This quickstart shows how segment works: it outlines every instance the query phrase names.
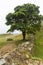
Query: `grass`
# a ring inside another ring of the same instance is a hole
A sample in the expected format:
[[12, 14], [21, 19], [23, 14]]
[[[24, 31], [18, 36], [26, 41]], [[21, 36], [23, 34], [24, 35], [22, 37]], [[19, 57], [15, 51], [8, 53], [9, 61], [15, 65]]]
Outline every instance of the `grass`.
[[[22, 42], [22, 35], [21, 34], [16, 36], [13, 34], [3, 34], [1, 35], [0, 33], [0, 48], [1, 48], [6, 45], [10, 43], [16, 43], [16, 45], [17, 45]], [[10, 38], [14, 40], [12, 41], [8, 41], [6, 40]]]
[[[0, 35], [0, 48], [10, 43], [16, 43], [16, 45], [21, 44], [21, 43], [26, 41], [27, 40], [22, 40], [23, 38], [21, 34], [20, 34], [16, 36], [13, 34], [4, 34]], [[8, 41], [6, 40], [10, 38], [14, 40], [12, 41]], [[27, 37], [27, 36], [26, 35], [26, 37]]]
[[35, 49], [33, 56], [43, 59], [43, 46], [41, 45], [37, 45], [36, 44]]
[[41, 29], [39, 33], [38, 31], [35, 37], [36, 41], [36, 45], [37, 44], [43, 45], [43, 29]]
[[35, 36], [35, 43], [33, 56], [40, 58], [42, 58], [43, 60], [43, 27], [42, 27], [40, 32], [37, 32]]

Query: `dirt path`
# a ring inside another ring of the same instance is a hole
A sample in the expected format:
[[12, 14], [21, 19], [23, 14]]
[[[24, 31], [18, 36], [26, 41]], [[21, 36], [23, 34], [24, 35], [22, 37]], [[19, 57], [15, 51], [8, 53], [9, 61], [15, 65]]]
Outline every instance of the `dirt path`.
[[15, 44], [7, 44], [7, 45], [0, 49], [0, 57], [6, 54], [11, 52], [16, 46]]

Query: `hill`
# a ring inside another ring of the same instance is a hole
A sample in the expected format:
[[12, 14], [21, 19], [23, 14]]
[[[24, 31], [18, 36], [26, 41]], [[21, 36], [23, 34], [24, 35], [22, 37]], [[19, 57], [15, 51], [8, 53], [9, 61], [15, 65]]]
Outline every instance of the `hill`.
[[[0, 35], [0, 50], [1, 52], [0, 53], [3, 55], [11, 51], [16, 47], [18, 47], [18, 45], [23, 43], [27, 41], [28, 40], [24, 41], [22, 39], [22, 35], [21, 34], [16, 36], [13, 34], [2, 34], [4, 35]], [[43, 61], [43, 27], [42, 25], [40, 32], [37, 32], [35, 36], [35, 42], [34, 51], [32, 55], [34, 57], [41, 58]], [[8, 40], [11, 39], [13, 40]], [[28, 36], [28, 38], [29, 38], [29, 37]], [[5, 49], [6, 49], [6, 50], [5, 51]]]

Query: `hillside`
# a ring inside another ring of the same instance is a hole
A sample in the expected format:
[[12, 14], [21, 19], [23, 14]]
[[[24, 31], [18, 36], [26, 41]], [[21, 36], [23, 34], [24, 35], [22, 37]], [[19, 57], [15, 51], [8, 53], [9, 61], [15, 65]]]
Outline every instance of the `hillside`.
[[[17, 63], [17, 65], [19, 64], [19, 65], [35, 65], [36, 64], [36, 65], [43, 65], [43, 62], [42, 61], [43, 60], [43, 27], [42, 26], [40, 32], [37, 32], [35, 36], [35, 46], [33, 47], [34, 48], [34, 52], [33, 49], [31, 51], [30, 50], [28, 51], [28, 49], [31, 49], [31, 45], [32, 43], [30, 44], [30, 46], [24, 43], [29, 42], [29, 40], [26, 40], [24, 41], [22, 40], [22, 35], [21, 34], [16, 36], [14, 34], [3, 34], [3, 35], [0, 35], [0, 58], [2, 58], [4, 56], [6, 57], [5, 59], [6, 59], [7, 64], [4, 65], [11, 65], [11, 63], [9, 63], [9, 61], [13, 62], [13, 65], [14, 65], [14, 63], [16, 64]], [[29, 36], [27, 34], [26, 39], [28, 38], [29, 39]], [[15, 47], [17, 50], [15, 50]], [[17, 55], [15, 56], [15, 54]], [[8, 57], [7, 54], [8, 54]], [[25, 49], [25, 48], [27, 48]], [[27, 57], [29, 57], [27, 58]], [[9, 40], [10, 39], [10, 40]], [[1, 60], [1, 59], [0, 59]], [[21, 59], [21, 60], [20, 60]], [[42, 59], [42, 60], [41, 60]], [[19, 62], [20, 61], [20, 62]]]

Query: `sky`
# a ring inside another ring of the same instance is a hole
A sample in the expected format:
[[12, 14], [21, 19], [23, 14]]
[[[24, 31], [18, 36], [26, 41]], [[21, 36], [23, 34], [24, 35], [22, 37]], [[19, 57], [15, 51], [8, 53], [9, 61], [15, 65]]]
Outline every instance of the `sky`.
[[[11, 26], [6, 26], [5, 22], [6, 24], [6, 16], [9, 12], [10, 13], [14, 12], [14, 8], [19, 5], [26, 4], [24, 3], [29, 3], [37, 5], [41, 8], [38, 9], [40, 10], [40, 14], [42, 14], [43, 16], [43, 0], [0, 0], [0, 34], [6, 33], [7, 31], [10, 27]], [[18, 33], [18, 31], [14, 31], [17, 33]]]

